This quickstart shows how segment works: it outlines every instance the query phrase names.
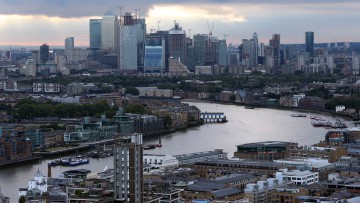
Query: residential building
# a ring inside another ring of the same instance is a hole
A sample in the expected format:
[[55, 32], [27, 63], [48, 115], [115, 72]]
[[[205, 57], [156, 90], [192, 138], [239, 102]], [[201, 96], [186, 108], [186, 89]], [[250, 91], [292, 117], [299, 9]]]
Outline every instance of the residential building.
[[47, 63], [45, 62], [49, 61], [49, 45], [45, 44], [44, 44], [40, 46], [40, 63]]
[[119, 137], [115, 147], [114, 166], [115, 174], [114, 181], [115, 185], [114, 189], [115, 195], [115, 199], [122, 200], [131, 203], [142, 203], [144, 200], [143, 165], [143, 145], [142, 134], [134, 134], [130, 135], [122, 135]]
[[264, 160], [271, 161], [277, 159], [281, 159], [288, 158], [290, 155], [289, 151], [295, 148], [299, 145], [296, 143], [287, 142], [275, 141], [270, 141], [268, 142], [251, 143], [247, 144], [239, 145], [237, 146], [237, 150], [238, 151], [234, 152], [234, 157], [240, 158], [241, 159], [245, 159]]
[[208, 151], [193, 153], [178, 155], [173, 156], [179, 161], [179, 165], [192, 164], [193, 164], [200, 161], [210, 160], [227, 159], [227, 153], [222, 150], [224, 149], [217, 149], [213, 151]]
[[144, 165], [149, 165], [150, 169], [158, 169], [162, 170], [169, 169], [173, 169], [179, 166], [179, 162], [176, 158], [176, 157], [169, 155], [161, 155], [149, 154], [145, 154], [143, 155]]

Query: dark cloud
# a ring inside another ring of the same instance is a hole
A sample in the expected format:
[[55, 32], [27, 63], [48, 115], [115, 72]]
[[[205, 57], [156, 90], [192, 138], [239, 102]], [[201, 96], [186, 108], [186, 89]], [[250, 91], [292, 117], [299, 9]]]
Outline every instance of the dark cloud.
[[130, 11], [136, 9], [140, 8], [144, 14], [155, 4], [184, 4], [188, 5], [203, 4], [220, 4], [224, 5], [249, 4], [274, 4], [272, 5], [281, 4], [289, 5], [296, 4], [316, 4], [347, 3], [360, 2], [357, 0], [341, 0], [343, 1], [335, 0], [296, 0], [296, 2], [292, 0], [195, 0], [184, 0], [180, 1], [176, 0], [0, 0], [0, 14], [5, 15], [10, 15], [14, 14], [21, 15], [35, 15], [56, 16], [66, 18], [71, 18], [93, 16], [100, 16], [110, 9], [116, 12], [119, 5]]

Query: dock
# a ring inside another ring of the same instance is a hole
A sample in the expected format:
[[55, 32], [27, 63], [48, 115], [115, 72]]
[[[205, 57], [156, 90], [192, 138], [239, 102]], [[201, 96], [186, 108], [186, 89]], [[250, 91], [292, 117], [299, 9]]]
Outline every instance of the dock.
[[200, 118], [206, 123], [223, 123], [227, 122], [225, 114], [222, 112], [204, 112], [200, 113]]

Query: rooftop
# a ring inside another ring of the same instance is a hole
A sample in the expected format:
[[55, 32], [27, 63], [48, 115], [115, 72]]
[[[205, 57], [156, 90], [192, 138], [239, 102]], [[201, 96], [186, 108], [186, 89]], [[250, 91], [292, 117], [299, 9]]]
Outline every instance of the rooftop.
[[268, 141], [264, 142], [250, 143], [239, 145], [236, 147], [286, 147], [290, 145], [291, 144], [295, 144], [290, 142], [274, 141]]

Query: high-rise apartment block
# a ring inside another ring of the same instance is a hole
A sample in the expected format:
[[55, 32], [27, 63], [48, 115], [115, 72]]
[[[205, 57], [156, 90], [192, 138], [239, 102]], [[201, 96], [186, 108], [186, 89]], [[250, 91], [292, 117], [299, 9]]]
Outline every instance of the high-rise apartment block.
[[115, 199], [119, 200], [123, 200], [129, 203], [142, 203], [144, 198], [143, 173], [143, 141], [142, 134], [136, 134], [120, 136], [117, 141], [115, 149], [114, 165], [115, 175]]

